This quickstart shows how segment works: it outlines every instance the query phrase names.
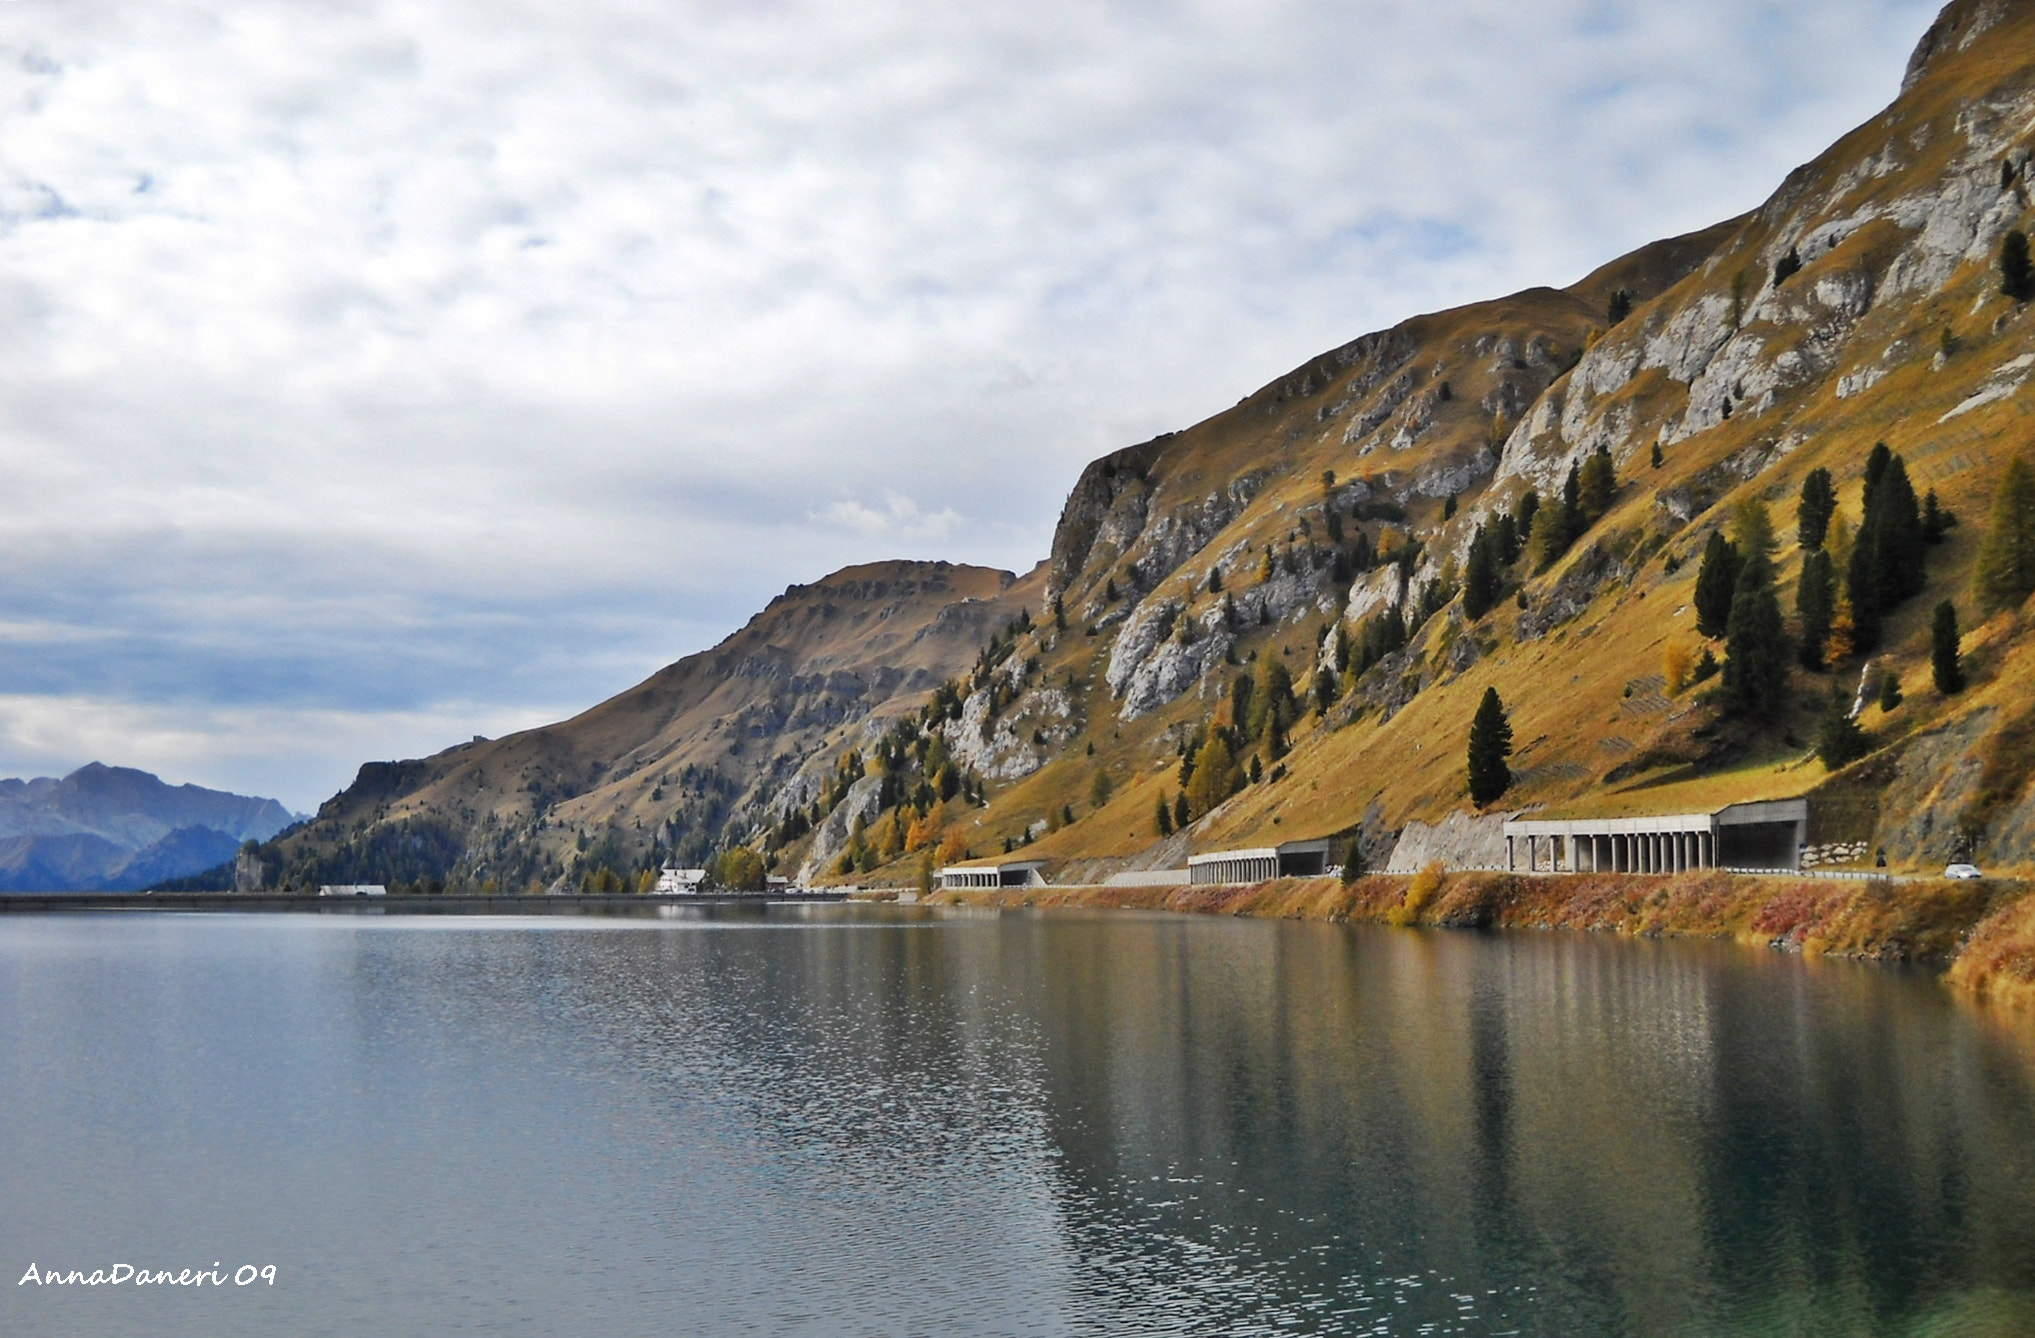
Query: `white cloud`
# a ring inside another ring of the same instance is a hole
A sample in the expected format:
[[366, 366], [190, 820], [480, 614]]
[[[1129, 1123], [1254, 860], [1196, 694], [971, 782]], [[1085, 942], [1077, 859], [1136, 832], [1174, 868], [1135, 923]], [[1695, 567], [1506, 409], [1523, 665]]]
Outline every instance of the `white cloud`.
[[[778, 588], [856, 560], [937, 555], [1023, 568], [1044, 553], [1063, 493], [1086, 458], [1204, 416], [1322, 349], [1415, 312], [1577, 276], [1626, 248], [1749, 208], [1786, 172], [1887, 100], [1934, 5], [1914, 0], [1640, 2], [1218, 0], [930, 7], [893, 0], [572, 4], [30, 1], [0, 8], [0, 688], [96, 711], [121, 701], [188, 710], [226, 758], [264, 755], [216, 705], [336, 714], [302, 717], [369, 755], [429, 747], [381, 719], [444, 719], [450, 743], [497, 714], [589, 701], [730, 629]], [[299, 807], [348, 778], [351, 768], [316, 748], [270, 772]], [[0, 742], [0, 773], [34, 755]]]
[[950, 506], [928, 514], [914, 500], [891, 489], [883, 489], [883, 507], [874, 508], [852, 498], [835, 501], [825, 510], [824, 519], [867, 538], [898, 538], [915, 541], [944, 540], [953, 534], [961, 521], [960, 515]]

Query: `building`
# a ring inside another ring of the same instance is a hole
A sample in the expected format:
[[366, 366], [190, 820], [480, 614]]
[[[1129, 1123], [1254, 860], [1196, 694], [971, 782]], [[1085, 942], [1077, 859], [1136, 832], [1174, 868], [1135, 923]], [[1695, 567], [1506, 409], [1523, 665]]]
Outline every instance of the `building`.
[[1712, 868], [1746, 871], [1793, 871], [1801, 869], [1801, 854], [1807, 844], [1809, 805], [1805, 798], [1734, 804], [1712, 813], [1608, 819], [1514, 819], [1504, 824], [1509, 869], [1531, 872], [1616, 872], [1665, 873]]
[[658, 895], [698, 895], [706, 882], [706, 869], [683, 869], [667, 867], [661, 869], [654, 891]]
[[1043, 873], [1045, 861], [1025, 861], [986, 865], [947, 866], [938, 871], [939, 886], [946, 890], [1025, 887], [1043, 887], [1047, 885]]
[[1282, 877], [1319, 877], [1327, 874], [1330, 842], [1324, 839], [1286, 842], [1273, 847], [1208, 853], [1189, 857], [1188, 863], [1189, 882], [1193, 884], [1231, 884], [1254, 883]]
[[354, 896], [379, 897], [386, 896], [386, 886], [377, 884], [348, 884], [344, 885], [320, 885], [319, 892], [320, 897], [339, 897]]

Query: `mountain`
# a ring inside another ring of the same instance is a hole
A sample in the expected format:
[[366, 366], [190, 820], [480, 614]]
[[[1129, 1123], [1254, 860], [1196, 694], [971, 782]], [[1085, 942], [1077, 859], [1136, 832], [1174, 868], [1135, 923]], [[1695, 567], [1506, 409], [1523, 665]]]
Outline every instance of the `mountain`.
[[[890, 576], [845, 574], [785, 595], [730, 641], [563, 725], [417, 762], [372, 765], [305, 830], [265, 852], [272, 876], [302, 880], [314, 870], [534, 886], [747, 840], [789, 870], [907, 880], [926, 862], [1023, 847], [1072, 876], [1179, 863], [1188, 850], [1358, 836], [1376, 861], [1405, 826], [1469, 813], [1463, 740], [1487, 689], [1501, 696], [1516, 743], [1502, 809], [1679, 813], [1754, 798], [1814, 796], [1811, 842], [1919, 868], [1965, 853], [1997, 866], [2035, 863], [2035, 646], [2023, 597], [1980, 599], [1973, 580], [1983, 546], [2013, 531], [2035, 553], [2035, 499], [2018, 519], [1995, 506], [2034, 412], [2035, 318], [2012, 272], [2035, 160], [2035, 6], [1956, 0], [1924, 35], [1893, 105], [1794, 172], [1752, 213], [1617, 259], [1580, 281], [1414, 318], [1321, 355], [1207, 421], [1094, 461], [1073, 485], [1044, 567], [948, 624], [937, 597], [891, 614]], [[1716, 535], [1769, 550], [1737, 646], [1697, 625], [1697, 583]], [[1800, 648], [1826, 645], [1797, 607], [1826, 554], [1848, 632], [1814, 668]], [[1963, 690], [1932, 686], [1931, 625], [1946, 600], [1960, 622]], [[1800, 498], [1828, 470], [1837, 518], [1818, 545], [1801, 541]], [[1830, 770], [1812, 747], [1834, 717], [1861, 727], [1863, 756]], [[842, 650], [841, 626], [879, 626], [896, 617], [905, 639]], [[860, 694], [837, 694], [818, 665], [846, 652]], [[1691, 671], [1721, 659], [1725, 691]]]
[[407, 883], [435, 880], [525, 888], [594, 868], [637, 870], [654, 860], [704, 861], [731, 830], [743, 833], [774, 822], [794, 796], [808, 796], [823, 784], [835, 753], [919, 705], [929, 691], [965, 669], [996, 628], [1043, 604], [1044, 566], [1026, 576], [951, 563], [899, 561], [851, 567], [810, 585], [793, 585], [739, 631], [711, 650], [679, 660], [638, 685], [568, 721], [495, 740], [476, 740], [423, 760], [370, 763], [305, 826], [265, 852], [265, 881], [296, 886], [355, 879]]
[[191, 785], [169, 786], [151, 773], [94, 762], [61, 779], [0, 779], [0, 891], [129, 890], [199, 871], [231, 857], [243, 841], [269, 839], [289, 825], [292, 816], [276, 800], [232, 794]]

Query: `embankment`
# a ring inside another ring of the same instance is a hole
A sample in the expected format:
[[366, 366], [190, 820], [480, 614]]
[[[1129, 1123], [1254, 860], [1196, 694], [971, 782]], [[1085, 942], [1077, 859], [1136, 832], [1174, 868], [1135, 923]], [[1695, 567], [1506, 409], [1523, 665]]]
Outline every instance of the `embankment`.
[[1477, 872], [1369, 876], [1347, 885], [1331, 879], [1282, 880], [1247, 886], [1061, 887], [939, 893], [933, 900], [958, 904], [1104, 907], [1437, 927], [1570, 929], [1633, 935], [1727, 939], [1811, 954], [1947, 964], [1950, 983], [1963, 990], [2016, 1005], [2035, 1006], [2035, 899], [2024, 884], [1999, 880], [1906, 882], [1747, 877], [1711, 872], [1665, 877], [1602, 875], [1539, 877]]

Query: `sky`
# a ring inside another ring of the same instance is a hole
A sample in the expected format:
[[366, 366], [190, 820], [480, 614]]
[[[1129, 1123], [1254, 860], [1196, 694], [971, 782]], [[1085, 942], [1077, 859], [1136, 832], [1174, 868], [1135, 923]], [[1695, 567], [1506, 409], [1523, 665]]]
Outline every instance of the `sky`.
[[1088, 459], [1202, 419], [1317, 353], [1417, 313], [1577, 278], [1624, 251], [1752, 208], [1793, 168], [1890, 102], [1935, 0], [1198, 0], [960, 5], [891, 0], [243, 1], [14, 0], [0, 4], [0, 775], [60, 774], [93, 759], [314, 808], [368, 760], [411, 756], [571, 715], [730, 633], [786, 585], [883, 557], [941, 558], [1026, 570], [1045, 555], [1062, 498]]

